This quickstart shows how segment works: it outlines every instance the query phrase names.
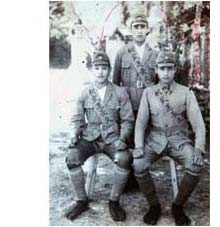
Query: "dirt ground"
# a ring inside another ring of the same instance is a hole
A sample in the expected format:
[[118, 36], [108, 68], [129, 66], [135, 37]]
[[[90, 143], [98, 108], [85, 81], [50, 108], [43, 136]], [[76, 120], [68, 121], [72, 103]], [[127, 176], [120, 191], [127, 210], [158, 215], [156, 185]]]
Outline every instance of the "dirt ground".
[[[49, 155], [50, 173], [50, 226], [98, 226], [102, 225], [109, 226], [141, 226], [146, 224], [143, 221], [143, 216], [146, 212], [148, 208], [147, 202], [141, 193], [137, 191], [124, 194], [121, 199], [121, 204], [127, 212], [127, 218], [125, 222], [114, 222], [111, 218], [108, 211], [108, 198], [110, 193], [111, 185], [112, 163], [106, 156], [102, 155], [99, 156], [95, 189], [90, 205], [90, 209], [82, 214], [72, 222], [64, 217], [64, 212], [67, 207], [74, 202], [74, 196], [68, 176], [68, 171], [65, 164], [66, 146], [67, 133], [59, 133], [50, 136], [50, 151]], [[210, 196], [209, 189], [209, 160], [207, 156], [206, 163], [206, 168], [201, 180], [189, 201], [186, 205], [186, 210], [192, 220], [192, 225], [199, 225], [208, 226], [210, 222], [209, 217], [210, 206], [209, 201]], [[152, 168], [152, 174], [155, 180], [159, 197], [162, 205], [163, 213], [158, 225], [163, 226], [171, 226], [175, 224], [171, 216], [170, 209], [170, 205], [173, 199], [173, 195], [170, 177], [169, 165], [167, 161], [158, 161]], [[181, 177], [183, 172], [181, 166], [177, 166], [179, 178]], [[86, 173], [87, 164], [85, 164], [84, 169]]]

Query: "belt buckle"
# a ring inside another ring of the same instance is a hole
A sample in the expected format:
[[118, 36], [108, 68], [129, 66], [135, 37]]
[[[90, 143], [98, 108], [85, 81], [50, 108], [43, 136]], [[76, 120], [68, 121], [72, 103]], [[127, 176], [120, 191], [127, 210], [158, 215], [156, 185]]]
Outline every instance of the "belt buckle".
[[108, 126], [104, 124], [100, 124], [100, 126], [101, 130], [105, 131], [108, 127]]
[[141, 80], [137, 80], [136, 87], [139, 88], [143, 88], [143, 82]]

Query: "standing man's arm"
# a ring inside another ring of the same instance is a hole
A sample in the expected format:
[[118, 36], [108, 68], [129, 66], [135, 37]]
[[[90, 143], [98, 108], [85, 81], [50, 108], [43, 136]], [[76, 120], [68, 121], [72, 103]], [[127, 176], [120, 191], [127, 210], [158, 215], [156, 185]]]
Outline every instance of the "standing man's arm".
[[113, 83], [118, 84], [116, 85], [120, 86], [121, 80], [121, 55], [119, 51], [116, 56], [115, 61], [113, 73], [113, 80], [112, 78]]
[[191, 90], [187, 95], [187, 116], [192, 127], [193, 131], [195, 134], [195, 150], [193, 159], [193, 163], [196, 165], [203, 166], [204, 162], [204, 160], [203, 156], [205, 152], [205, 126], [200, 109], [198, 103], [194, 94]]
[[136, 158], [143, 155], [144, 151], [145, 129], [146, 130], [148, 124], [149, 118], [149, 106], [147, 94], [147, 90], [144, 90], [141, 100], [137, 117], [135, 127], [135, 147], [137, 150], [138, 151], [137, 154], [133, 153], [133, 156]]

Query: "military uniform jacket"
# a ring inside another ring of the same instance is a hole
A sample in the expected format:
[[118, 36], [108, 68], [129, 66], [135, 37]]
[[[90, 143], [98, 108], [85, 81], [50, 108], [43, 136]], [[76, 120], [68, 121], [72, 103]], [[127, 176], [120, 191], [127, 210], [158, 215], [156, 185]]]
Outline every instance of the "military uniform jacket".
[[[119, 50], [116, 56], [114, 67], [113, 76], [113, 83], [114, 83], [120, 86], [126, 87], [131, 100], [133, 110], [137, 112], [143, 91], [147, 86], [146, 85], [142, 88], [137, 88], [138, 71], [134, 64], [134, 61], [130, 53], [130, 49], [134, 49], [135, 52], [137, 53], [135, 49], [133, 43], [129, 43]], [[149, 82], [151, 83], [147, 82], [149, 86], [153, 84], [154, 84], [155, 78], [155, 72], [154, 70], [157, 53], [154, 49], [153, 51], [146, 43], [143, 58], [141, 59], [143, 66], [144, 71], [146, 71], [146, 75], [147, 75], [146, 81], [151, 81]]]
[[134, 126], [134, 118], [132, 109], [130, 101], [127, 93], [125, 89], [117, 86], [110, 82], [109, 82], [106, 88], [104, 99], [102, 103], [103, 108], [105, 108], [108, 114], [109, 122], [110, 127], [105, 127], [94, 108], [94, 103], [88, 91], [88, 89], [91, 84], [86, 87], [78, 99], [76, 104], [76, 108], [75, 112], [72, 117], [71, 122], [73, 126], [74, 134], [77, 135], [81, 134], [83, 138], [88, 141], [92, 141], [101, 136], [106, 143], [110, 143], [119, 138], [125, 141], [130, 134]]
[[[144, 143], [145, 144], [149, 145], [155, 152], [160, 153], [164, 150], [168, 143], [175, 149], [179, 149], [180, 145], [185, 144], [183, 143], [191, 142], [188, 136], [188, 121], [189, 121], [195, 134], [195, 148], [198, 148], [204, 151], [205, 143], [205, 127], [199, 107], [197, 101], [193, 92], [188, 88], [177, 83], [173, 82], [170, 88], [171, 95], [169, 93], [168, 100], [169, 104], [172, 111], [167, 111], [162, 103], [160, 99], [161, 98], [159, 94], [161, 90], [161, 86], [162, 85], [158, 84], [146, 89], [143, 93], [137, 118], [136, 122], [135, 131], [135, 143], [136, 147], [144, 147]], [[145, 138], [145, 129], [151, 125], [150, 135]]]

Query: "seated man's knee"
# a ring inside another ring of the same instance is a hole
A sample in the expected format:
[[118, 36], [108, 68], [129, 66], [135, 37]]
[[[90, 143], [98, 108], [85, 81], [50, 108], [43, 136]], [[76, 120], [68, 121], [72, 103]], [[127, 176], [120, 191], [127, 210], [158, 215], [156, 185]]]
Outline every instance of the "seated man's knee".
[[68, 169], [70, 170], [74, 168], [78, 167], [82, 164], [80, 160], [80, 155], [78, 149], [74, 148], [72, 149], [70, 149], [68, 154], [66, 158], [66, 164]]
[[115, 161], [114, 161], [116, 164], [117, 165], [121, 168], [129, 169], [131, 167], [132, 161], [132, 156], [129, 151], [124, 151], [122, 152], [117, 152], [115, 155]]
[[134, 159], [132, 166], [133, 166], [134, 170], [134, 172], [135, 176], [139, 177], [140, 176], [145, 175], [149, 170], [150, 165], [148, 163], [145, 159], [141, 159], [141, 158], [139, 159]]
[[189, 145], [188, 145], [184, 147], [185, 161], [185, 171], [192, 175], [196, 176], [200, 176], [202, 174], [204, 167], [204, 165], [197, 165], [193, 163], [193, 159], [194, 153], [195, 152], [193, 146]]

